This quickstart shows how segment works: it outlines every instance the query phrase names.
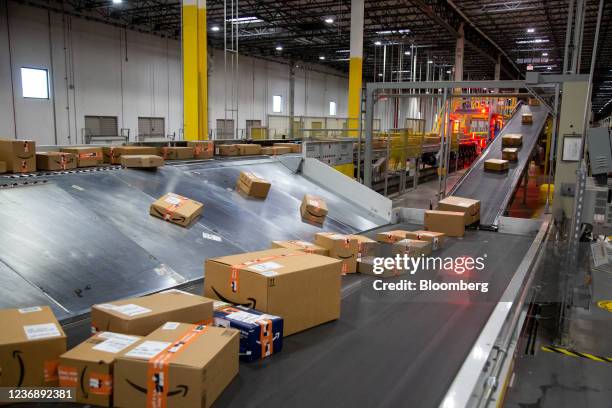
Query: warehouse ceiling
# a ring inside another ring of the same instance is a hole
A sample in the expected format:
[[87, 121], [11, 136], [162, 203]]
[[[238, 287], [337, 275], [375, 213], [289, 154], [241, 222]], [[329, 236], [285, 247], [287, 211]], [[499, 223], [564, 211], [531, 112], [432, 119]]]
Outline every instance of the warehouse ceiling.
[[[501, 79], [520, 78], [530, 64], [536, 71], [558, 73], [562, 71], [569, 0], [453, 0], [365, 0], [364, 61], [364, 81], [408, 80], [412, 74], [409, 54], [417, 54], [416, 78], [429, 79], [449, 78], [453, 63], [455, 46], [459, 30], [463, 26], [466, 41], [464, 69], [464, 80], [493, 79], [497, 57], [501, 62]], [[350, 27], [350, 0], [238, 0], [238, 15], [231, 1], [207, 0], [210, 46], [222, 49], [231, 47], [231, 29], [238, 33], [238, 49], [240, 54], [266, 58], [288, 63], [320, 63], [344, 72], [348, 71]], [[180, 0], [125, 0], [117, 5], [111, 0], [30, 0], [25, 3], [161, 36], [180, 38]], [[599, 43], [599, 56], [595, 72], [593, 111], [602, 114], [612, 110], [612, 51], [612, 41], [604, 41], [612, 37], [612, 2], [606, 1]], [[588, 73], [595, 29], [598, 0], [586, 0], [587, 8], [580, 72]]]

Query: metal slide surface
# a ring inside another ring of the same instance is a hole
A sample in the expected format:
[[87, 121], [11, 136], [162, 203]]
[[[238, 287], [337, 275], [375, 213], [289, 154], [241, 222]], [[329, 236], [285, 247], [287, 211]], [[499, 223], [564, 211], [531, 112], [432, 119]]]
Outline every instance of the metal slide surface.
[[[277, 160], [260, 158], [251, 160], [216, 160], [185, 165], [165, 166], [156, 172], [122, 169], [16, 178], [0, 177], [0, 185], [24, 181], [40, 180], [39, 184], [0, 189], [0, 275], [6, 284], [0, 286], [0, 307], [21, 307], [36, 304], [50, 304], [61, 320], [86, 313], [92, 304], [154, 292], [203, 278], [203, 263], [206, 258], [269, 248], [272, 240], [309, 239], [320, 230], [348, 233], [384, 225], [384, 221], [292, 172]], [[188, 228], [179, 227], [150, 216], [148, 212], [151, 202], [167, 192], [174, 192], [205, 203], [203, 214], [197, 223]], [[244, 197], [235, 191], [235, 182], [240, 170], [254, 171], [270, 180], [273, 186], [266, 201]], [[298, 209], [305, 193], [319, 194], [327, 201], [331, 211], [323, 229], [301, 222]]]
[[[529, 163], [529, 159], [545, 124], [548, 113], [544, 106], [530, 106], [522, 104], [498, 135], [468, 171], [453, 188], [448, 194], [480, 200], [481, 204], [480, 221], [482, 225], [494, 225], [499, 217], [506, 208], [515, 189], [520, 182], [523, 171]], [[510, 168], [507, 172], [501, 173], [488, 172], [484, 171], [484, 162], [489, 159], [502, 159], [502, 136], [508, 134], [523, 134], [523, 143], [518, 155], [518, 161], [510, 164]], [[533, 113], [533, 125], [522, 125], [521, 116], [525, 113]]]

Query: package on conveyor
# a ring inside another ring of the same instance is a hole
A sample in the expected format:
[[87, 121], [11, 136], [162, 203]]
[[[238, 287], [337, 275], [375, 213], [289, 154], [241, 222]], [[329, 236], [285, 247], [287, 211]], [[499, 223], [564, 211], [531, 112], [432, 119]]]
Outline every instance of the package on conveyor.
[[172, 193], [168, 193], [163, 196], [151, 204], [150, 209], [150, 215], [154, 216], [175, 224], [186, 227], [190, 225], [199, 217], [203, 210], [203, 204], [197, 201]]
[[541, 104], [540, 100], [536, 98], [529, 98], [528, 101], [528, 105], [531, 106], [540, 106]]
[[507, 147], [509, 148], [504, 148], [502, 151], [502, 159], [505, 160], [515, 162], [513, 161], [518, 161], [518, 148], [513, 148]]
[[500, 159], [489, 159], [484, 162], [484, 170], [486, 171], [501, 172], [505, 171], [509, 169], [509, 162], [508, 160]]
[[462, 212], [449, 211], [433, 210], [426, 210], [424, 218], [424, 226], [426, 230], [431, 231], [444, 233], [446, 235], [452, 237], [462, 237], [465, 232], [465, 214]]
[[36, 166], [37, 170], [57, 171], [64, 170], [75, 169], [77, 166], [77, 160], [75, 155], [71, 153], [52, 151], [44, 152], [36, 153]]
[[34, 141], [28, 140], [0, 139], [0, 161], [5, 163], [6, 171], [13, 173], [26, 173], [36, 171], [36, 145]]
[[254, 155], [260, 155], [261, 153], [261, 145], [257, 144], [236, 144], [238, 150], [238, 154], [241, 156]]
[[386, 268], [384, 264], [380, 262], [380, 260], [386, 258], [379, 258], [372, 256], [361, 258], [358, 264], [359, 273], [363, 274], [370, 275], [377, 277], [382, 278], [394, 277], [403, 275], [407, 272], [403, 269], [398, 269], [394, 262], [391, 268]]
[[194, 159], [208, 159], [213, 158], [214, 154], [214, 142], [209, 140], [199, 140], [197, 141], [188, 141], [186, 146], [193, 148], [194, 152]]
[[91, 167], [100, 166], [104, 164], [103, 152], [101, 147], [68, 147], [60, 149], [63, 152], [72, 153], [76, 155], [77, 161], [77, 167]]
[[533, 124], [533, 115], [530, 113], [524, 113], [526, 114], [522, 114], [522, 119], [521, 123], [525, 125], [529, 125]]
[[318, 255], [329, 256], [329, 251], [328, 249], [307, 241], [297, 240], [288, 240], [286, 241], [272, 241], [271, 248], [281, 248], [297, 250]]
[[0, 319], [2, 326], [0, 333], [0, 387], [56, 387], [58, 383], [57, 368], [60, 355], [66, 351], [67, 343], [65, 334], [50, 308], [46, 306], [36, 306], [19, 309], [0, 309]]
[[175, 146], [165, 146], [159, 148], [158, 153], [165, 160], [187, 160], [194, 159], [194, 148], [189, 146], [185, 147]]
[[502, 136], [502, 147], [518, 147], [522, 146], [522, 144], [523, 138], [521, 134], [508, 134]]
[[302, 145], [297, 143], [282, 143], [278, 142], [280, 143], [274, 143], [273, 146], [276, 147], [288, 147], [291, 149], [291, 153], [301, 153], [302, 151]]
[[394, 254], [405, 255], [412, 257], [427, 256], [431, 254], [433, 245], [432, 246], [432, 242], [412, 239], [407, 238], [396, 242], [393, 245], [393, 250]]
[[441, 232], [430, 231], [418, 230], [416, 231], [411, 231], [406, 234], [406, 238], [415, 240], [426, 241], [430, 242], [432, 245], [432, 251], [435, 251], [443, 247], [446, 239], [446, 235]]
[[381, 232], [376, 235], [376, 240], [381, 243], [394, 243], [401, 240], [406, 238], [408, 231], [402, 230], [393, 230]]
[[113, 406], [113, 380], [115, 359], [120, 352], [127, 351], [143, 337], [138, 336], [121, 334], [110, 332], [99, 332], [70, 350], [61, 355], [58, 368], [59, 387], [74, 388], [76, 402], [108, 407]]
[[158, 155], [158, 147], [138, 146], [106, 146], [102, 148], [103, 152], [104, 162], [113, 164], [117, 165], [122, 163], [120, 158], [124, 155]]
[[169, 321], [178, 321], [186, 323], [208, 323], [212, 322], [213, 300], [178, 290], [170, 290], [142, 297], [124, 299], [107, 303], [93, 305], [91, 311], [91, 329], [93, 334], [99, 331], [108, 331], [125, 334], [139, 335], [143, 336], [149, 334], [163, 323]]
[[314, 243], [329, 250], [329, 256], [338, 259], [342, 261], [342, 266], [341, 270], [342, 274], [357, 273], [357, 259], [359, 251], [358, 239], [351, 235], [346, 235], [330, 232], [320, 232], [315, 234], [315, 238]]
[[479, 200], [455, 196], [448, 196], [439, 201], [436, 209], [442, 211], [455, 211], [464, 213], [465, 225], [470, 225], [480, 221], [480, 209], [481, 205]]
[[379, 250], [380, 244], [376, 241], [368, 237], [361, 235], [351, 235], [351, 238], [357, 239], [358, 247], [358, 252], [357, 259], [364, 257], [375, 256]]
[[314, 224], [318, 226], [322, 226], [328, 213], [327, 205], [325, 201], [319, 197], [309, 194], [305, 194], [302, 201], [300, 208], [300, 212], [302, 219], [306, 221]]
[[271, 186], [270, 182], [259, 176], [254, 173], [246, 171], [241, 171], [237, 180], [236, 188], [240, 191], [249, 196], [262, 199], [265, 199], [267, 196]]
[[292, 151], [291, 147], [277, 146], [265, 146], [261, 148], [261, 154], [264, 155], [280, 155], [292, 153]]
[[287, 249], [272, 249], [263, 251], [254, 252], [216, 258], [206, 260], [205, 267], [204, 292], [205, 296], [236, 304], [240, 304], [267, 313], [280, 316], [284, 319], [283, 336], [290, 335], [338, 318], [340, 314], [341, 262], [333, 258]]
[[207, 408], [211, 406], [238, 373], [239, 363], [239, 332], [235, 330], [212, 326], [167, 322], [156, 330], [140, 340], [128, 350], [121, 352], [115, 360], [114, 371], [114, 406], [123, 408], [140, 407]]
[[281, 351], [283, 342], [283, 319], [280, 317], [264, 313], [242, 306], [230, 306], [214, 310], [214, 326], [236, 329], [240, 332], [240, 359], [249, 362], [263, 359]]
[[164, 165], [165, 161], [162, 157], [155, 155], [121, 155], [121, 166], [128, 168], [156, 168]]
[[217, 154], [221, 156], [238, 156], [239, 154], [239, 150], [237, 145], [235, 144], [219, 144], [221, 145], [216, 145]]
[[2, 161], [0, 161], [0, 174], [6, 173], [7, 171], [7, 166], [6, 162]]

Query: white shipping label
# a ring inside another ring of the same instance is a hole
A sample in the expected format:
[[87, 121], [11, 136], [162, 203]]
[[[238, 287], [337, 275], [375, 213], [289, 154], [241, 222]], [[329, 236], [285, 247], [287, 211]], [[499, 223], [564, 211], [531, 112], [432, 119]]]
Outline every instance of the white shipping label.
[[139, 345], [124, 355], [124, 356], [144, 359], [148, 359], [155, 356], [165, 349], [171, 344], [170, 342], [150, 341], [145, 341]]
[[314, 207], [318, 208], [319, 206], [319, 201], [315, 200], [308, 200], [308, 205]]
[[231, 304], [226, 302], [220, 301], [213, 301], [213, 310], [216, 310], [224, 307], [231, 306]]
[[138, 337], [122, 335], [113, 333], [106, 332], [98, 336], [104, 338], [103, 335], [106, 334], [106, 340], [103, 342], [91, 348], [100, 351], [112, 353], [116, 353], [120, 352], [129, 346], [133, 344], [139, 340]]
[[180, 324], [181, 323], [175, 322], [167, 322], [162, 326], [162, 330], [175, 330]]
[[263, 320], [262, 315], [259, 315], [243, 311], [231, 313], [225, 316], [226, 319], [240, 321], [249, 324], [254, 324], [261, 320]]
[[98, 308], [107, 310], [111, 310], [115, 309], [116, 306], [111, 304], [107, 304], [103, 303], [104, 304], [93, 305], [96, 306]]
[[42, 311], [42, 308], [37, 306], [33, 306], [35, 307], [31, 307], [18, 309], [19, 313], [25, 314], [28, 313], [37, 312]]
[[151, 312], [153, 310], [138, 305], [132, 304], [125, 304], [127, 305], [115, 306], [113, 310], [122, 314], [129, 316], [134, 316]]
[[178, 197], [173, 195], [168, 195], [165, 199], [164, 201], [172, 205], [177, 205], [181, 203], [181, 198]]
[[309, 243], [311, 242], [301, 241], [295, 241], [295, 244], [300, 246], [309, 247], [313, 246], [315, 244]]
[[24, 326], [24, 330], [27, 338], [31, 340], [54, 337], [60, 337], [61, 334], [57, 327], [55, 323], [49, 323], [45, 324], [28, 325]]
[[220, 242], [222, 241], [221, 237], [218, 236], [213, 234], [203, 233], [202, 234], [203, 238], [209, 240]]
[[275, 262], [265, 262], [263, 263], [258, 264], [248, 267], [250, 268], [247, 268], [260, 273], [266, 272], [272, 270], [278, 269], [283, 267], [284, 266]]

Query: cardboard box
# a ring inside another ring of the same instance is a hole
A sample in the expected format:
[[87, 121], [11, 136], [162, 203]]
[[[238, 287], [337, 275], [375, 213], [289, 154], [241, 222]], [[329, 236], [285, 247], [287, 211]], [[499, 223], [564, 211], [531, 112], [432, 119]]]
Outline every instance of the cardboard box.
[[522, 117], [522, 124], [526, 125], [530, 125], [533, 124], [533, 115], [528, 113], [529, 114], [523, 114]]
[[353, 238], [357, 240], [358, 246], [358, 252], [357, 259], [364, 257], [376, 256], [379, 250], [380, 244], [376, 241], [368, 237], [361, 235], [349, 235]]
[[315, 234], [315, 244], [320, 246], [329, 250], [329, 256], [338, 259], [342, 261], [342, 274], [355, 273], [357, 272], [357, 259], [359, 252], [359, 244], [357, 238], [351, 235], [346, 235], [330, 232], [321, 232]]
[[418, 257], [422, 255], [425, 256], [430, 255], [432, 251], [432, 243], [427, 241], [416, 240], [407, 238], [397, 242], [393, 244], [393, 253], [396, 254], [402, 255], [406, 254], [410, 257]]
[[487, 171], [493, 171], [500, 172], [505, 171], [509, 169], [509, 162], [508, 160], [498, 159], [489, 159], [484, 162], [484, 170]]
[[518, 148], [504, 148], [502, 151], [502, 159], [505, 160], [515, 162], [513, 161], [518, 161]]
[[465, 231], [465, 216], [463, 212], [458, 212], [434, 210], [426, 210], [424, 218], [424, 225], [426, 230], [444, 233], [446, 235], [452, 237], [460, 237], [464, 235]]
[[214, 154], [214, 142], [209, 140], [203, 141], [188, 141], [187, 146], [194, 149], [194, 159], [209, 159], [213, 158]]
[[448, 196], [439, 201], [437, 208], [437, 210], [446, 211], [455, 211], [464, 213], [465, 225], [470, 225], [480, 220], [480, 209], [481, 205], [479, 200], [455, 196]]
[[238, 146], [234, 144], [223, 144], [216, 146], [216, 148], [218, 152], [217, 154], [221, 156], [238, 156], [239, 154]]
[[121, 351], [128, 350], [143, 337], [137, 336], [120, 334], [109, 332], [99, 332], [72, 349], [61, 355], [58, 368], [59, 387], [73, 388], [76, 395], [76, 401], [83, 404], [89, 404], [109, 407], [113, 406], [113, 369], [115, 359]]
[[288, 147], [291, 149], [291, 153], [301, 153], [302, 151], [302, 145], [297, 143], [274, 143], [273, 146], [276, 147]]
[[412, 231], [407, 233], [406, 237], [409, 239], [424, 241], [429, 241], [432, 245], [432, 251], [435, 251], [443, 247], [446, 239], [446, 235], [444, 233], [431, 231], [417, 230], [419, 231]]
[[539, 99], [535, 98], [529, 98], [528, 101], [528, 105], [531, 106], [540, 106], [541, 104]]
[[394, 230], [390, 231], [381, 232], [376, 235], [376, 241], [384, 243], [393, 243], [397, 242], [406, 238], [408, 231], [400, 230]]
[[128, 168], [156, 168], [164, 165], [165, 161], [162, 157], [155, 155], [121, 155], [121, 166]]
[[283, 335], [287, 336], [339, 318], [340, 313], [341, 261], [328, 257], [287, 249], [273, 249], [263, 251], [241, 254], [206, 260], [205, 267], [204, 292], [205, 296], [231, 303], [246, 306], [267, 313], [283, 317], [284, 321]]
[[[127, 351], [121, 353], [115, 360], [115, 381], [114, 406], [126, 408], [139, 407], [206, 408], [210, 407], [237, 374], [239, 365], [239, 332], [235, 330], [211, 326], [203, 326], [168, 322], [138, 342]], [[165, 386], [165, 392], [159, 392]]]
[[159, 148], [158, 154], [162, 156], [166, 160], [185, 160], [194, 159], [194, 147], [171, 147], [165, 146]]
[[103, 156], [103, 152], [101, 147], [71, 147], [67, 148], [62, 148], [60, 151], [75, 154], [77, 161], [77, 167], [89, 167], [100, 166], [104, 163]]
[[108, 147], [103, 147], [103, 154], [105, 163], [117, 164], [122, 164], [121, 159], [122, 155], [157, 155], [159, 150], [155, 147], [139, 146], [110, 146]]
[[0, 161], [0, 174], [6, 173], [7, 171], [7, 166], [6, 162], [2, 161]]
[[261, 153], [261, 145], [257, 144], [236, 144], [238, 151], [239, 155], [243, 156], [248, 155], [260, 155]]
[[14, 173], [27, 173], [36, 171], [36, 145], [34, 141], [28, 140], [0, 139], [0, 161], [4, 162], [6, 166], [6, 171]]
[[266, 146], [261, 148], [261, 154], [264, 155], [279, 155], [292, 153], [292, 149], [290, 147], [276, 146]]
[[0, 387], [54, 387], [58, 385], [57, 367], [60, 355], [66, 351], [66, 336], [50, 308], [45, 306], [17, 309], [0, 309], [0, 321], [2, 321], [2, 329], [0, 333], [0, 365], [1, 369], [0, 382]]
[[237, 329], [240, 333], [240, 359], [249, 362], [264, 359], [282, 350], [283, 336], [283, 320], [281, 317], [263, 313], [256, 310], [240, 306], [231, 306], [215, 310], [214, 315], [214, 322], [215, 326]]
[[312, 243], [310, 242], [298, 240], [290, 240], [288, 241], [272, 241], [272, 245], [271, 248], [282, 248], [296, 250], [319, 255], [329, 256], [329, 251], [328, 249]]
[[150, 205], [150, 215], [157, 217], [169, 222], [185, 227], [190, 225], [199, 217], [203, 210], [203, 204], [197, 201], [172, 193], [168, 193], [163, 196]]
[[518, 147], [522, 146], [522, 142], [523, 138], [521, 134], [509, 134], [502, 136], [502, 147]]
[[316, 225], [322, 226], [328, 213], [327, 203], [319, 197], [309, 194], [305, 194], [302, 201], [300, 208], [300, 212], [302, 219], [308, 222], [312, 223]]
[[271, 184], [264, 179], [251, 172], [241, 171], [237, 181], [236, 187], [241, 191], [247, 195], [252, 197], [264, 199], [267, 197]]
[[51, 152], [42, 152], [36, 154], [36, 168], [40, 170], [57, 171], [62, 170], [75, 169], [77, 166], [77, 160], [75, 155], [71, 153], [59, 152], [49, 151]]
[[382, 272], [378, 273], [374, 272], [374, 264], [376, 257], [362, 257], [358, 262], [358, 269], [359, 273], [363, 274], [370, 275], [380, 278], [385, 278], [399, 276], [406, 274], [406, 270], [394, 268], [390, 269], [383, 268]]
[[146, 336], [166, 321], [179, 321], [185, 323], [209, 324], [212, 320], [213, 300], [178, 290], [170, 290], [142, 297], [124, 299], [108, 303], [93, 305], [91, 311], [91, 319], [92, 333], [100, 331], [109, 331], [117, 333]]

